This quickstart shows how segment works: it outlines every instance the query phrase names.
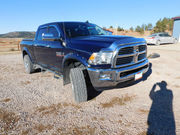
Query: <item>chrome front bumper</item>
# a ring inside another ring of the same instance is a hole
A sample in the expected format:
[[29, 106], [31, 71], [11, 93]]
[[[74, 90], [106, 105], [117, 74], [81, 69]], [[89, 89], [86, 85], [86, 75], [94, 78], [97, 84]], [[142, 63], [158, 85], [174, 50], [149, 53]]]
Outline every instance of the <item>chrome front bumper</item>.
[[156, 40], [152, 39], [146, 39], [147, 44], [156, 44]]
[[[135, 78], [135, 74], [136, 74], [140, 72], [145, 73], [148, 71], [149, 63], [147, 59], [144, 62], [134, 65], [122, 68], [114, 69], [99, 69], [87, 68], [91, 82], [95, 89], [100, 90], [102, 88], [111, 87], [115, 86], [119, 83], [134, 79], [132, 78]], [[125, 72], [125, 75], [121, 76], [121, 74], [124, 74]]]

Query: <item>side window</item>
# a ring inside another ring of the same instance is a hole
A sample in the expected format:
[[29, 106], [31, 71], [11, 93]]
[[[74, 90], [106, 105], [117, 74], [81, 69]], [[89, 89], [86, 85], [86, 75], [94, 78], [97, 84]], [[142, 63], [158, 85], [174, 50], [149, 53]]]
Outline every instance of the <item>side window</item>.
[[46, 33], [47, 33], [47, 28], [41, 28], [39, 31], [38, 35], [37, 40], [41, 41], [42, 39], [42, 35]]
[[163, 37], [165, 35], [163, 34], [159, 34], [160, 37]]
[[55, 37], [59, 37], [58, 31], [57, 31], [55, 27], [50, 26], [48, 29], [48, 33], [54, 34], [52, 35]]

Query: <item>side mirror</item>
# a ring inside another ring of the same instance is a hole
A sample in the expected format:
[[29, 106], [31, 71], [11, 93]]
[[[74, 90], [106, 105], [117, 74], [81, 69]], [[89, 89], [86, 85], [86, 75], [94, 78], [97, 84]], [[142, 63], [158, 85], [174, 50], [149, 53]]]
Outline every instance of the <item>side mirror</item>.
[[51, 33], [46, 33], [48, 34], [43, 34], [42, 36], [42, 40], [47, 41], [57, 41], [61, 39], [58, 37], [53, 37], [55, 36]]

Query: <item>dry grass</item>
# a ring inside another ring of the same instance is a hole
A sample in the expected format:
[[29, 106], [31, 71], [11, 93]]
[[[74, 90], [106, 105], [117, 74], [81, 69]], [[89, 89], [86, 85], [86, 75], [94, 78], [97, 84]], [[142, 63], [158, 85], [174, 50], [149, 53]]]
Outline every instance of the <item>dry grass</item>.
[[28, 135], [30, 131], [30, 129], [26, 129], [28, 130], [23, 130], [21, 134], [22, 135]]
[[0, 109], [0, 119], [1, 123], [0, 121], [1, 128], [0, 131], [3, 132], [8, 132], [8, 131], [13, 129], [16, 127], [16, 123], [19, 121], [19, 117], [13, 112], [10, 112], [6, 110], [2, 109]]
[[142, 113], [147, 114], [149, 113], [149, 110], [141, 109], [137, 110]]
[[7, 99], [0, 100], [0, 102], [8, 102], [12, 99], [9, 98], [5, 98]]
[[5, 55], [16, 54], [20, 54], [22, 52], [20, 51], [3, 51], [2, 53], [0, 49], [0, 55]]
[[79, 135], [94, 135], [95, 133], [95, 128], [93, 128], [88, 125], [87, 126], [79, 127], [74, 127], [66, 129], [64, 128], [59, 128], [57, 129], [57, 133], [61, 134], [62, 135], [68, 135], [66, 134], [70, 135], [68, 134]]
[[179, 88], [180, 88], [180, 85], [174, 85], [174, 87]]
[[22, 39], [20, 38], [0, 38], [0, 52], [17, 51], [15, 50], [21, 49], [17, 47], [20, 45], [19, 44]]
[[61, 103], [57, 104], [53, 104], [49, 106], [41, 106], [41, 107], [36, 109], [35, 113], [39, 112], [40, 113], [43, 115], [54, 114], [56, 114], [57, 115], [59, 110], [63, 108], [70, 107], [72, 107], [76, 109], [80, 109], [81, 107], [81, 106], [70, 103]]
[[130, 96], [126, 94], [127, 95], [120, 97], [122, 98], [116, 97], [112, 98], [109, 102], [105, 103], [101, 103], [101, 105], [103, 108], [107, 108], [112, 107], [115, 105], [121, 105], [119, 106], [124, 105], [128, 102], [132, 101], [132, 99], [136, 96]]
[[106, 120], [102, 117], [102, 118], [99, 119], [102, 121]]
[[144, 131], [138, 134], [139, 135], [147, 135], [146, 131]]
[[42, 124], [36, 124], [34, 127], [34, 129], [38, 131], [39, 132], [43, 132], [45, 130], [51, 130], [53, 128], [52, 125], [46, 125], [46, 126]]
[[27, 85], [31, 83], [30, 81], [21, 81], [22, 86], [23, 85]]

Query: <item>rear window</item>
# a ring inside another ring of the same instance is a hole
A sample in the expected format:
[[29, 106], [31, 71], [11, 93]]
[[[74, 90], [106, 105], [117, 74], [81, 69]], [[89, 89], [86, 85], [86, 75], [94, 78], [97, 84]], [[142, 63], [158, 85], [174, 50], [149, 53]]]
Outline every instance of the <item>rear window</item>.
[[42, 40], [42, 35], [46, 33], [47, 33], [47, 28], [40, 28], [38, 32], [38, 35], [37, 40]]

